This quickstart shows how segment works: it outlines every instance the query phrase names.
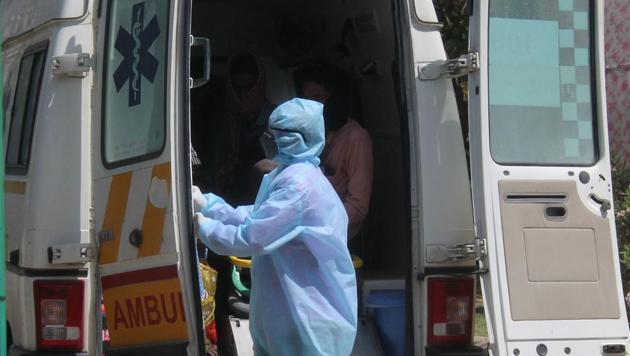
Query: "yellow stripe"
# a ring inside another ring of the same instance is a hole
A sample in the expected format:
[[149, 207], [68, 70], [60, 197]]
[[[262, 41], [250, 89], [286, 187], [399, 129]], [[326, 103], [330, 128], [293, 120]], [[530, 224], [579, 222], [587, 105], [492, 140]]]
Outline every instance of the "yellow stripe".
[[[166, 207], [160, 208], [153, 205], [148, 196], [145, 211], [142, 230], [143, 232], [143, 241], [139, 248], [138, 255], [140, 257], [152, 256], [160, 253], [161, 245], [163, 239], [164, 223], [166, 215]], [[152, 178], [152, 182], [154, 177], [166, 182], [168, 200], [170, 200], [170, 189], [171, 185], [170, 166], [170, 162], [153, 167]]]
[[19, 195], [24, 195], [25, 193], [26, 186], [26, 182], [14, 181], [5, 181], [4, 184], [4, 191], [7, 193]]
[[126, 212], [127, 204], [132, 176], [132, 172], [127, 172], [113, 176], [111, 184], [105, 216], [103, 224], [102, 231], [112, 233], [113, 240], [102, 240], [101, 244], [99, 262], [102, 264], [112, 263], [117, 261], [121, 236], [121, 232]]

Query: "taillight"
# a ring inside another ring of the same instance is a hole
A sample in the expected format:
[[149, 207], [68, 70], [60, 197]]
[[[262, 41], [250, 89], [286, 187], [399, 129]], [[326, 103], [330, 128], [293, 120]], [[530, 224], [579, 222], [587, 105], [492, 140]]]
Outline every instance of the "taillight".
[[43, 280], [36, 280], [34, 284], [35, 312], [37, 331], [37, 342], [39, 350], [58, 350], [79, 351], [83, 350], [83, 304], [84, 282], [80, 280], [63, 281]]
[[469, 345], [472, 341], [472, 328], [474, 297], [474, 278], [430, 278], [427, 285], [428, 291], [428, 346], [448, 346]]

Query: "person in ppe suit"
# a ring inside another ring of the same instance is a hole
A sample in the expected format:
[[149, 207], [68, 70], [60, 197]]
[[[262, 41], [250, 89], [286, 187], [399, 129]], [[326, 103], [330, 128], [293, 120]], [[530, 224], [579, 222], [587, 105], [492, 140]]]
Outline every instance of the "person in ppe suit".
[[254, 343], [254, 355], [346, 355], [351, 353], [356, 335], [357, 321], [357, 294], [355, 273], [346, 243], [348, 218], [343, 205], [334, 189], [319, 168], [319, 156], [324, 148], [325, 136], [323, 117], [323, 105], [315, 101], [303, 99], [293, 99], [281, 105], [272, 112], [269, 121], [269, 128], [277, 145], [278, 153], [274, 159], [278, 167], [264, 176], [254, 205], [234, 208], [212, 193], [204, 195], [197, 189], [193, 190], [197, 236], [214, 252], [225, 255], [252, 256], [252, 282], [250, 302], [250, 329]]

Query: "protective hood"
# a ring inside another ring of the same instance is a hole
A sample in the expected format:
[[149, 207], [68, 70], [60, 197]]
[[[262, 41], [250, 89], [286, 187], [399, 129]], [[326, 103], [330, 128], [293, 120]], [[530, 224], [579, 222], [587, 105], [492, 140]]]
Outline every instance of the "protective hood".
[[310, 100], [297, 98], [286, 102], [277, 107], [271, 114], [269, 121], [269, 128], [273, 135], [278, 149], [278, 154], [273, 160], [279, 163], [287, 165], [304, 161], [310, 161], [317, 165], [319, 164], [319, 156], [323, 150], [325, 143], [325, 134], [323, 116], [323, 105], [318, 102]]

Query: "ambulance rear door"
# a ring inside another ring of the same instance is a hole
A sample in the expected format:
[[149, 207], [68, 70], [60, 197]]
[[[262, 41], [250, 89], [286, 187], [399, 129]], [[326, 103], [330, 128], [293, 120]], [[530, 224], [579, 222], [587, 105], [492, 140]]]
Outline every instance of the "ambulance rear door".
[[470, 50], [478, 55], [480, 70], [469, 76], [471, 165], [476, 235], [486, 240], [487, 256], [483, 262], [489, 272], [481, 276], [489, 329], [490, 350], [493, 355], [625, 355], [628, 347], [628, 323], [623, 300], [613, 208], [604, 78], [604, 1], [584, 0], [474, 0], [472, 4]]
[[201, 354], [203, 342], [201, 315], [190, 202], [190, 181], [188, 125], [190, 20], [190, 2], [186, 0], [110, 0], [101, 2], [99, 7], [97, 72], [98, 82], [95, 92], [96, 110], [93, 133], [94, 210], [95, 230], [99, 244], [98, 263], [109, 343], [104, 347], [108, 355], [119, 353], [176, 355], [181, 354]]

